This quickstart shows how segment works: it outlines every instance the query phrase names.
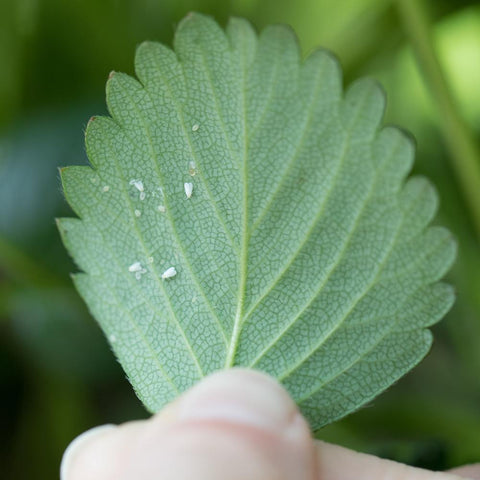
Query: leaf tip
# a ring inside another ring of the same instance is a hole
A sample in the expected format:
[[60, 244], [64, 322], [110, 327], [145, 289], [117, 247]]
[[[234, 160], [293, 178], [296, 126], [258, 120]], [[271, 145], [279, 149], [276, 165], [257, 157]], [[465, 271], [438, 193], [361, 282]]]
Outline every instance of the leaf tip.
[[177, 28], [176, 33], [178, 33], [185, 28], [192, 24], [196, 22], [204, 22], [206, 21], [211, 22], [215, 22], [211, 16], [207, 15], [194, 11], [190, 11], [182, 18], [178, 24]]
[[87, 124], [86, 128], [88, 129], [89, 125], [96, 120], [97, 117], [95, 116], [91, 116], [88, 121]]

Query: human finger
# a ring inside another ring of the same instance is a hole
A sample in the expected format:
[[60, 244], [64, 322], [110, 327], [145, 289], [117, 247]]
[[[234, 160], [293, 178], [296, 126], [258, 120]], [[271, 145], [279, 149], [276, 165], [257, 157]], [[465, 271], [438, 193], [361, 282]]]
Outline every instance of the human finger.
[[471, 471], [441, 472], [435, 472], [410, 466], [393, 461], [384, 459], [371, 455], [357, 452], [338, 446], [319, 441], [315, 441], [318, 470], [318, 480], [452, 480], [475, 479], [480, 477], [470, 476]]
[[168, 408], [147, 421], [131, 423], [90, 433], [86, 438], [80, 438], [66, 454], [62, 470], [62, 480], [151, 480], [161, 478], [165, 480], [238, 480], [247, 478], [251, 480], [316, 480], [315, 450], [307, 424], [286, 392], [276, 381], [258, 372], [240, 369], [232, 369], [214, 374], [202, 381], [181, 397]]

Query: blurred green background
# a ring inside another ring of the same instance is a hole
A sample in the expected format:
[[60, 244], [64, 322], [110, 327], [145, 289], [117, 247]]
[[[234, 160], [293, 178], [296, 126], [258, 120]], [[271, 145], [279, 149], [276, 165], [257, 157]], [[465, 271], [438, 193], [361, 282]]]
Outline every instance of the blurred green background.
[[[459, 240], [459, 258], [448, 279], [457, 286], [458, 301], [445, 320], [433, 328], [437, 342], [423, 363], [374, 402], [347, 418], [318, 432], [320, 438], [427, 468], [446, 469], [466, 462], [480, 461], [480, 248], [461, 186], [456, 180], [439, 122], [443, 116], [419, 70], [394, 3], [386, 0], [197, 0], [0, 0], [0, 344], [2, 447], [0, 462], [3, 479], [56, 478], [62, 451], [73, 437], [95, 424], [146, 417], [98, 327], [72, 287], [68, 273], [77, 270], [61, 245], [53, 218], [71, 214], [61, 194], [57, 166], [86, 163], [82, 134], [90, 115], [105, 113], [103, 88], [110, 69], [132, 73], [135, 46], [146, 39], [171, 43], [176, 23], [191, 10], [212, 14], [223, 25], [231, 14], [248, 17], [258, 29], [271, 22], [292, 24], [306, 53], [318, 44], [335, 51], [343, 66], [346, 84], [358, 76], [370, 75], [382, 81], [389, 98], [386, 121], [406, 127], [416, 138], [418, 150], [415, 172], [430, 176], [441, 194], [441, 207], [436, 222], [449, 226]], [[438, 0], [427, 3], [435, 46], [460, 115], [478, 143], [480, 135], [480, 6], [478, 1]]]

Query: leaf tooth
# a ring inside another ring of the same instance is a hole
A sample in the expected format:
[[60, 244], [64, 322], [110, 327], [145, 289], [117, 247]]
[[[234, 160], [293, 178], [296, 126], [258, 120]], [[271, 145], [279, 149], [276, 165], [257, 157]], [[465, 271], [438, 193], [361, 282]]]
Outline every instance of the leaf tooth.
[[158, 89], [158, 84], [164, 84], [163, 76], [169, 77], [174, 76], [177, 86], [184, 84], [183, 74], [175, 53], [171, 49], [166, 46], [156, 42], [144, 42], [137, 47], [135, 58], [135, 72], [139, 80], [144, 86], [155, 85], [156, 92]]
[[118, 72], [107, 81], [106, 90], [106, 97], [107, 105], [110, 115], [120, 124], [124, 126], [131, 123], [132, 113], [131, 108], [126, 108], [125, 96], [129, 96], [134, 97], [142, 93], [143, 87], [138, 80], [126, 74]]
[[451, 308], [455, 300], [455, 292], [452, 286], [443, 282], [433, 284], [429, 284], [418, 290], [407, 300], [403, 306], [394, 330], [400, 332], [414, 330], [420, 328], [426, 328], [431, 326], [441, 319]]
[[403, 238], [407, 240], [422, 232], [434, 217], [438, 208], [439, 201], [437, 192], [431, 182], [426, 178], [422, 176], [415, 176], [408, 179], [403, 188], [400, 194], [400, 204], [405, 213], [406, 217], [404, 227]]
[[244, 72], [248, 72], [255, 58], [257, 47], [257, 36], [255, 31], [250, 22], [244, 19], [236, 17], [231, 17], [228, 22], [226, 30], [227, 35], [230, 41], [232, 50], [238, 55], [241, 69]]
[[329, 92], [324, 94], [322, 100], [334, 104], [340, 101], [343, 93], [342, 88], [342, 79], [343, 75], [339, 61], [335, 55], [329, 50], [322, 48], [315, 48], [306, 58], [302, 66], [302, 74], [308, 77], [313, 75], [320, 70], [322, 74], [320, 79], [323, 92]]
[[381, 129], [377, 134], [372, 147], [373, 160], [376, 167], [383, 170], [381, 180], [378, 185], [378, 196], [395, 194], [402, 188], [402, 184], [405, 178], [413, 166], [415, 147], [411, 137], [397, 127], [387, 126]]
[[342, 116], [346, 128], [350, 130], [354, 125], [357, 132], [356, 138], [360, 139], [363, 142], [368, 139], [373, 140], [381, 123], [384, 113], [386, 105], [386, 96], [384, 90], [378, 82], [370, 78], [362, 78], [352, 83], [349, 87], [346, 92], [344, 101], [342, 105]]
[[82, 219], [88, 212], [88, 207], [95, 202], [95, 196], [94, 191], [107, 192], [110, 188], [104, 191], [105, 185], [99, 186], [99, 180], [94, 169], [88, 166], [68, 166], [60, 169], [60, 173], [63, 190], [68, 203], [77, 215]]
[[111, 156], [108, 150], [105, 146], [105, 138], [115, 137], [119, 132], [119, 127], [115, 123], [111, 117], [101, 116], [96, 116], [91, 118], [86, 128], [85, 135], [86, 150], [90, 163], [96, 168], [100, 168], [111, 160]]
[[224, 32], [212, 17], [194, 12], [193, 12], [181, 20], [175, 33], [174, 40], [174, 48], [177, 54], [182, 61], [192, 57], [192, 53], [205, 48], [211, 52], [213, 58], [214, 52], [224, 51], [229, 49], [228, 41]]

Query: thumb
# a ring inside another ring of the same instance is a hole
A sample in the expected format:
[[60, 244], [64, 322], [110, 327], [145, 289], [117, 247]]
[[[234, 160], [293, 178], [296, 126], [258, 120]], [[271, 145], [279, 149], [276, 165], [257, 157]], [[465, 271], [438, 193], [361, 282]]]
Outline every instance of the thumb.
[[315, 450], [307, 424], [286, 392], [276, 381], [261, 373], [242, 369], [232, 369], [213, 374], [205, 379], [157, 415], [146, 421], [129, 423], [118, 427], [100, 427], [81, 436], [72, 443], [65, 453], [62, 463], [62, 480], [78, 480], [82, 479], [99, 480], [151, 480], [161, 478], [165, 480], [236, 480], [245, 479], [312, 480], [316, 478], [316, 459]]

